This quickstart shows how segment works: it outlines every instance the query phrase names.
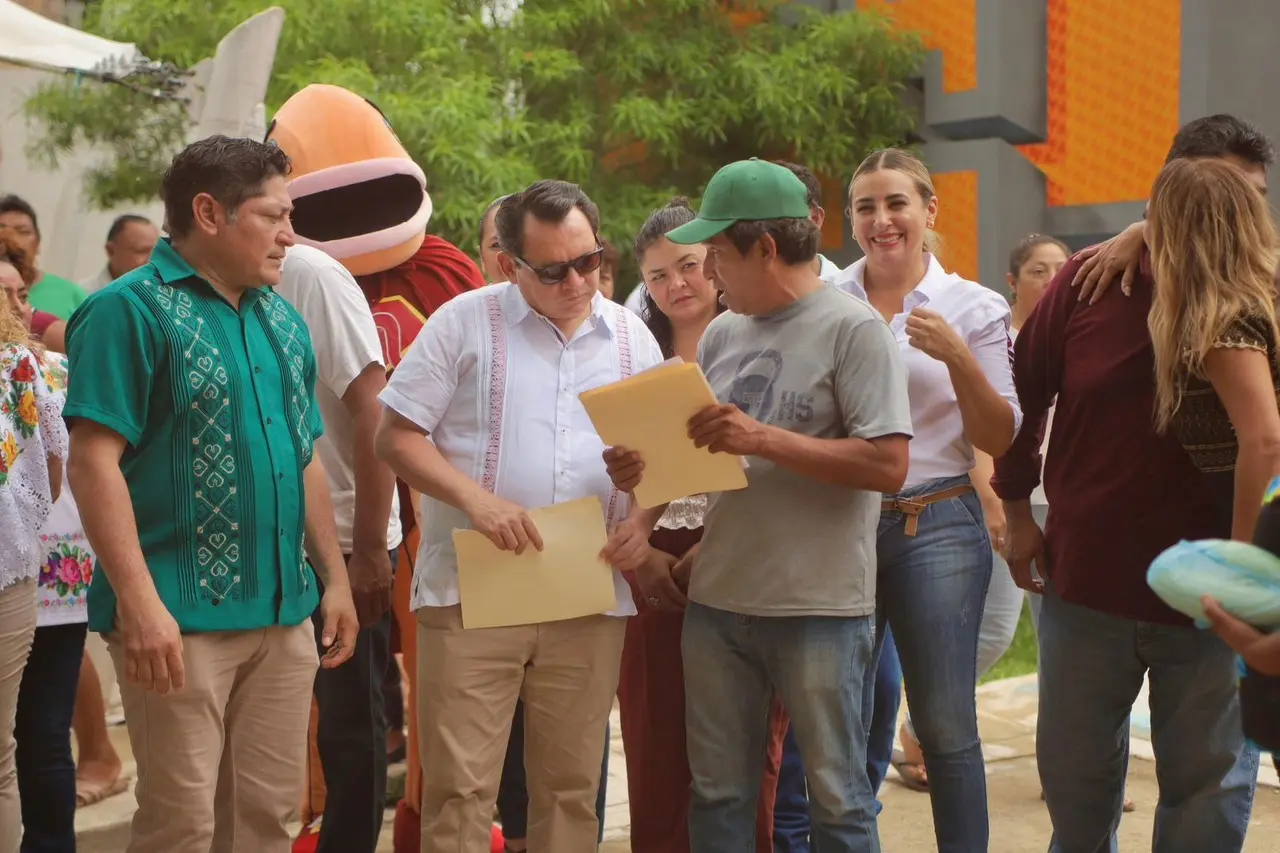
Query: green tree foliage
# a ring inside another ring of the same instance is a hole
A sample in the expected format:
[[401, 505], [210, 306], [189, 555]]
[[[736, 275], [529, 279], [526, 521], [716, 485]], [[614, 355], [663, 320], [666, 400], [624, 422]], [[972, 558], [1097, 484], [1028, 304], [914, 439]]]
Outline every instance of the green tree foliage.
[[[476, 216], [489, 200], [545, 176], [580, 182], [601, 207], [604, 234], [625, 250], [646, 214], [675, 193], [696, 197], [718, 166], [748, 156], [793, 158], [832, 178], [847, 175], [869, 148], [903, 141], [914, 118], [900, 97], [905, 82], [917, 73], [923, 50], [918, 39], [870, 13], [821, 14], [805, 6], [763, 0], [752, 7], [750, 26], [715, 0], [526, 0], [518, 10], [512, 0], [277, 0], [287, 15], [268, 95], [268, 113], [307, 83], [326, 82], [348, 87], [379, 105], [410, 153], [425, 169], [436, 207], [432, 229], [466, 248], [475, 246]], [[181, 145], [186, 129], [185, 108], [123, 87], [60, 79], [39, 89], [26, 104], [26, 114], [42, 130], [32, 147], [50, 165], [81, 141], [110, 153], [90, 180], [91, 201], [98, 206], [153, 199], [168, 154]], [[220, 37], [262, 7], [264, 0], [106, 0], [90, 8], [86, 28], [105, 37], [136, 43], [148, 57], [187, 67], [212, 54]]]

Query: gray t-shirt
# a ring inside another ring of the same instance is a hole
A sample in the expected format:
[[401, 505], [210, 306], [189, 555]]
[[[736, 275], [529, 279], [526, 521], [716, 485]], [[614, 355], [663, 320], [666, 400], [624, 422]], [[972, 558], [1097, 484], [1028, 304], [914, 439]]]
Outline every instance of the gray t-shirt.
[[[726, 312], [714, 320], [701, 339], [698, 360], [720, 402], [733, 403], [763, 423], [816, 438], [872, 438], [912, 432], [905, 370], [890, 328], [868, 303], [834, 288], [825, 287], [771, 315], [751, 317]], [[691, 577], [690, 598], [699, 604], [746, 615], [777, 616], [864, 616], [875, 611], [876, 537], [882, 494], [818, 482], [758, 457], [750, 457], [747, 489], [713, 495], [700, 552]]]

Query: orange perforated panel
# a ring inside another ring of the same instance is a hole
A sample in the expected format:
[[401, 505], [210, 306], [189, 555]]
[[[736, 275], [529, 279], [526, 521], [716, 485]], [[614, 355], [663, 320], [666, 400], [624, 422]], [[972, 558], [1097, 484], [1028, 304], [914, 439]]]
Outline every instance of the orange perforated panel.
[[979, 176], [975, 170], [932, 174], [933, 182], [939, 201], [939, 210], [935, 227], [943, 241], [940, 257], [944, 267], [972, 281], [979, 281], [979, 263], [978, 259], [979, 233], [978, 217], [979, 207]]
[[821, 233], [821, 250], [835, 250], [844, 246], [845, 228], [845, 220], [842, 212], [847, 203], [845, 186], [842, 181], [819, 175], [825, 218]]
[[857, 4], [860, 9], [874, 9], [888, 14], [900, 28], [920, 32], [928, 49], [941, 51], [943, 55], [943, 85], [946, 93], [972, 90], [978, 86], [976, 47], [977, 21], [976, 0], [863, 0]]
[[1175, 0], [1048, 0], [1048, 130], [1046, 143], [1022, 146], [1020, 150], [1046, 174], [1049, 206], [1068, 206], [1145, 200], [1179, 123], [1181, 1]]

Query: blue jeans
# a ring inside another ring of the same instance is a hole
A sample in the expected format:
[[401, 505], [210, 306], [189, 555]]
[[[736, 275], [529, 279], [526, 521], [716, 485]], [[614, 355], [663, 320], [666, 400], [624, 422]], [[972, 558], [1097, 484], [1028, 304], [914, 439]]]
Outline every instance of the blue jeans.
[[[891, 632], [886, 629], [875, 674], [873, 711], [867, 748], [867, 774], [873, 793], [877, 793], [891, 764], [897, 717], [901, 701], [902, 679], [901, 669]], [[803, 764], [793, 730], [789, 728], [785, 743], [775, 802], [773, 839], [775, 853], [809, 853], [810, 817]], [[876, 815], [882, 811], [882, 803], [876, 799]]]
[[805, 772], [793, 724], [789, 725], [784, 741], [775, 800], [773, 832], [774, 853], [809, 853], [809, 835], [811, 827]]
[[690, 603], [686, 610], [682, 644], [685, 679], [688, 752], [691, 774], [690, 836], [692, 853], [747, 853], [755, 849], [756, 810], [768, 734], [771, 699], [776, 693], [788, 711], [807, 773], [815, 848], [825, 853], [878, 853], [880, 847], [874, 812], [874, 798], [867, 778], [862, 713], [864, 679], [869, 674], [873, 644], [872, 617], [751, 617]]
[[[527, 837], [529, 798], [524, 760], [525, 741], [523, 701], [518, 699], [505, 756], [496, 802], [504, 838], [521, 841]], [[605, 746], [601, 769], [601, 780], [597, 791], [596, 812], [599, 825], [598, 842], [603, 840], [603, 827], [606, 802], [610, 744], [610, 726], [606, 720]]]
[[[873, 711], [870, 724], [867, 752], [868, 774], [873, 790], [877, 792], [884, 780], [892, 760], [893, 745], [901, 699], [902, 672], [891, 630], [885, 629], [875, 676]], [[877, 814], [881, 805], [877, 799]]]
[[1130, 711], [1148, 675], [1152, 739], [1159, 792], [1152, 853], [1239, 853], [1250, 817], [1259, 761], [1258, 752], [1245, 741], [1240, 724], [1235, 655], [1212, 634], [1195, 629], [1132, 621], [1064, 602], [1049, 590], [1043, 597], [1039, 628], [1040, 657], [1037, 749], [1040, 777], [1054, 830], [1050, 853], [1115, 853], [1128, 757]]
[[[882, 513], [877, 539], [879, 616], [882, 623], [876, 637], [884, 637], [883, 622], [892, 630], [914, 726], [926, 762], [938, 853], [986, 853], [989, 840], [985, 769], [977, 725], [976, 690], [979, 633], [994, 559], [979, 500], [973, 491], [928, 505], [918, 517], [916, 536], [906, 536], [904, 513], [893, 511]], [[930, 481], [899, 494], [902, 498], [922, 497], [971, 482], [966, 476]], [[863, 718], [873, 719], [873, 690], [867, 685]]]
[[23, 835], [21, 853], [74, 853], [76, 846], [74, 819], [76, 808], [76, 769], [71, 746], [72, 719], [84, 650], [87, 625], [83, 623], [38, 627], [35, 631], [32, 645], [19, 690], [14, 731], [16, 742], [15, 762], [22, 807]]

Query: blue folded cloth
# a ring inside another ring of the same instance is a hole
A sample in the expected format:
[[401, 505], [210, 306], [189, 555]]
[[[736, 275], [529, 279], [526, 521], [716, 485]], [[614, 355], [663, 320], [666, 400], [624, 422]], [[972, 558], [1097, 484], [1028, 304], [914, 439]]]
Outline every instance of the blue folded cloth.
[[1280, 628], [1280, 558], [1269, 551], [1251, 544], [1230, 540], [1202, 540], [1194, 542], [1183, 541], [1165, 550], [1151, 564], [1147, 576], [1149, 587], [1170, 607], [1194, 619], [1200, 627], [1208, 627], [1200, 598], [1206, 594], [1217, 600], [1225, 611], [1262, 631], [1270, 632]]

